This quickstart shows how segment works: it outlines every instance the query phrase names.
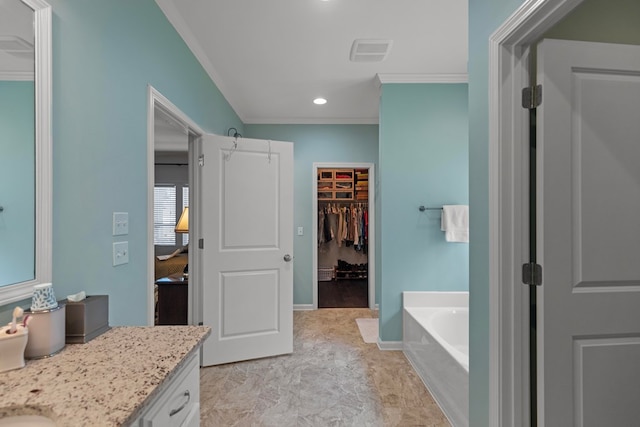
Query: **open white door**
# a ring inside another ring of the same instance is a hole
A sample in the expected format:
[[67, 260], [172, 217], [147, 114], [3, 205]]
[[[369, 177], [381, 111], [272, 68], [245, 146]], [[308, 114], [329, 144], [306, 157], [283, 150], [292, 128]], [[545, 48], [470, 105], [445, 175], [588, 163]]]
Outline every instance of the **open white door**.
[[542, 105], [538, 109], [538, 261], [543, 267], [543, 282], [538, 294], [538, 418], [540, 426], [639, 426], [640, 414], [640, 108], [640, 46], [617, 45], [553, 40], [544, 40], [538, 47], [538, 83], [543, 85]]
[[293, 350], [293, 143], [240, 138], [236, 142], [234, 138], [210, 135], [203, 135], [200, 150], [204, 157], [200, 169], [201, 199], [200, 224], [204, 241], [202, 256], [202, 322], [212, 328], [212, 334], [203, 345], [203, 365], [206, 366], [289, 353]]

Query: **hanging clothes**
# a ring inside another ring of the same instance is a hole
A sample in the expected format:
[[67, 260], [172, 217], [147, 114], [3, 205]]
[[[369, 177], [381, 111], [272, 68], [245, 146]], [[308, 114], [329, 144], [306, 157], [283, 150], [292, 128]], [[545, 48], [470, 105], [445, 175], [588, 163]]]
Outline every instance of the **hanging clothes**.
[[352, 216], [351, 214], [352, 222], [353, 237], [352, 239], [355, 245], [357, 243], [359, 239], [358, 218], [358, 209], [359, 208], [355, 207], [353, 208], [352, 209]]
[[331, 237], [331, 239], [336, 241], [339, 245], [338, 225], [338, 221], [339, 217], [338, 210], [334, 207], [335, 208], [330, 208], [327, 215]]
[[320, 208], [318, 212], [318, 220], [317, 227], [318, 225], [317, 235], [318, 245], [320, 245], [325, 242], [324, 226], [325, 220], [325, 216], [324, 209]]
[[338, 208], [337, 230], [336, 239], [336, 240], [338, 247], [342, 247], [343, 219], [343, 213], [342, 208]]
[[363, 215], [364, 231], [364, 240], [363, 253], [366, 254], [368, 253], [368, 229], [369, 225], [368, 218], [368, 209], [366, 208], [365, 207]]
[[352, 247], [358, 252], [362, 251], [366, 253], [368, 242], [368, 209], [366, 205], [361, 203], [356, 204], [352, 203], [348, 206], [339, 206], [336, 204], [328, 203], [327, 205], [318, 209], [318, 245], [327, 244], [333, 241], [339, 247], [345, 246]]
[[323, 231], [324, 237], [324, 242], [326, 243], [331, 241], [332, 239], [332, 235], [331, 228], [329, 220], [329, 212], [327, 208], [325, 208], [324, 211]]
[[341, 210], [342, 210], [343, 224], [342, 228], [342, 232], [340, 236], [342, 242], [346, 242], [348, 234], [349, 218], [350, 212], [348, 208], [346, 207], [342, 207]]

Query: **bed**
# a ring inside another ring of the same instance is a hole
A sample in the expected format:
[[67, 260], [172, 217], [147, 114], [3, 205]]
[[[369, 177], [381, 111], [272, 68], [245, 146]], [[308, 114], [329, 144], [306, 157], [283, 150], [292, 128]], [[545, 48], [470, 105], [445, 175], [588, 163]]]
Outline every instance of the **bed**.
[[182, 253], [163, 261], [157, 259], [157, 257], [154, 257], [155, 263], [155, 280], [156, 280], [162, 277], [166, 277], [172, 274], [182, 273], [184, 269], [188, 262], [188, 253]]

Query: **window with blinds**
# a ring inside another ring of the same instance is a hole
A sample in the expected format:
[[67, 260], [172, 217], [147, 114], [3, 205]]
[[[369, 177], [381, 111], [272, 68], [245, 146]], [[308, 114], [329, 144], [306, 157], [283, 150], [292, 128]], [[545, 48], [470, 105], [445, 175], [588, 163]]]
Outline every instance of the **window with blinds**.
[[181, 243], [174, 230], [175, 226], [184, 207], [189, 206], [189, 192], [187, 186], [165, 185], [154, 185], [154, 245], [165, 246], [188, 245], [188, 234], [181, 234]]

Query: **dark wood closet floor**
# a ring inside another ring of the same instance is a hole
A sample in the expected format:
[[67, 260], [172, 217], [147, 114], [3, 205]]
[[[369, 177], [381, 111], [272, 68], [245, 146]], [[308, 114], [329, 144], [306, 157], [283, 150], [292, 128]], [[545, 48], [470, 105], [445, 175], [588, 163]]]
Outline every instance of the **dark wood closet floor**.
[[360, 279], [357, 280], [318, 281], [318, 308], [364, 308], [368, 307], [368, 279]]

